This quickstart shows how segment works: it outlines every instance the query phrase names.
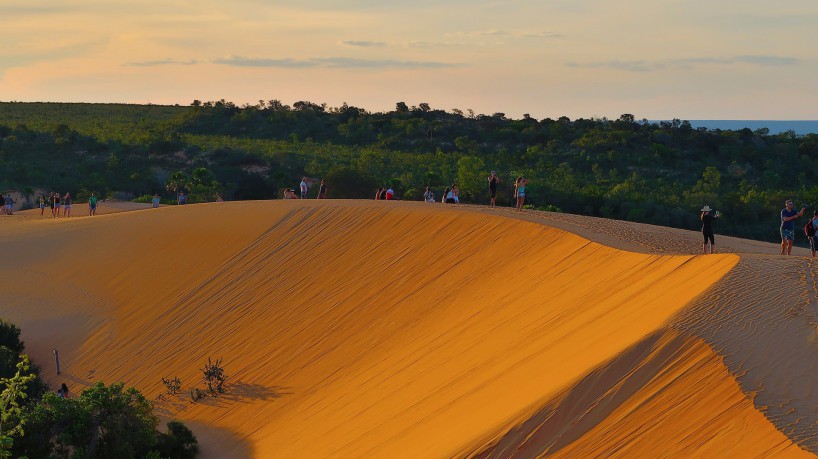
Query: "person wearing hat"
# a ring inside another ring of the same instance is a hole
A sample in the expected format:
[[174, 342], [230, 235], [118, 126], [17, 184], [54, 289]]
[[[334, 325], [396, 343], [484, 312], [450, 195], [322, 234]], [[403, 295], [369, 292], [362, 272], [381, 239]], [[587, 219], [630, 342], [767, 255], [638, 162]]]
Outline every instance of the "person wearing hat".
[[780, 230], [782, 242], [781, 243], [781, 255], [790, 255], [795, 234], [794, 220], [804, 215], [804, 209], [795, 212], [792, 200], [788, 199], [785, 203], [785, 209], [782, 210], [780, 215], [781, 219], [781, 225]]
[[[703, 246], [703, 253], [706, 254], [710, 253], [711, 254], [715, 253], [715, 249], [714, 234], [712, 224], [715, 219], [719, 218], [719, 213], [711, 209], [709, 205], [705, 205], [701, 210], [700, 220], [702, 221], [702, 231], [704, 239]], [[708, 241], [709, 243], [709, 252], [708, 249]]]
[[495, 207], [495, 203], [497, 191], [497, 187], [500, 181], [497, 175], [496, 171], [492, 171], [488, 179], [489, 185], [490, 203], [490, 207]]

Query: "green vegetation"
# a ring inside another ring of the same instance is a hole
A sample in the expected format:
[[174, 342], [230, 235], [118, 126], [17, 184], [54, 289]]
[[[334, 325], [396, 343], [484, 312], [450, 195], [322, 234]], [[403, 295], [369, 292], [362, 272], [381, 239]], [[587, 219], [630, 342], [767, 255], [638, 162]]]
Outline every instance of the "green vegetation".
[[[179, 421], [167, 422], [167, 434], [157, 431], [159, 421], [153, 410], [153, 404], [134, 388], [125, 388], [121, 382], [108, 385], [100, 382], [84, 390], [76, 397], [65, 397], [49, 391], [39, 377], [36, 367], [30, 367], [27, 356], [23, 355], [24, 345], [19, 339], [20, 329], [10, 322], [0, 320], [0, 354], [4, 357], [0, 362], [0, 457], [21, 457], [40, 458], [53, 457], [76, 458], [164, 458], [190, 459], [198, 453], [198, 441], [191, 431]], [[15, 359], [8, 359], [6, 355], [14, 355]]]
[[431, 185], [438, 197], [445, 186], [458, 182], [463, 202], [485, 203], [487, 171], [498, 170], [501, 181], [497, 205], [510, 205], [513, 179], [520, 174], [529, 179], [527, 204], [540, 208], [691, 229], [699, 228], [698, 210], [706, 204], [723, 212], [717, 227], [719, 233], [772, 241], [778, 239], [778, 214], [787, 196], [811, 206], [818, 205], [818, 164], [811, 159], [818, 151], [818, 135], [796, 136], [792, 131], [771, 136], [766, 129], [731, 131], [695, 129], [685, 121], [650, 123], [626, 113], [617, 119], [510, 119], [501, 113], [489, 115], [437, 110], [424, 103], [411, 107], [400, 101], [393, 112], [375, 113], [347, 105], [335, 108], [301, 101], [290, 107], [274, 99], [240, 107], [223, 100], [214, 102], [194, 101], [189, 107], [100, 104], [46, 104], [0, 103], [0, 186], [22, 190], [70, 191], [80, 200], [92, 190], [108, 197], [119, 191], [134, 196], [160, 194], [165, 200], [174, 200], [177, 190], [187, 191], [192, 202], [214, 200], [218, 194], [229, 200], [280, 198], [283, 187], [296, 188], [301, 176], [327, 179], [329, 198], [371, 198], [375, 187], [391, 185], [402, 199], [420, 199], [424, 188]]

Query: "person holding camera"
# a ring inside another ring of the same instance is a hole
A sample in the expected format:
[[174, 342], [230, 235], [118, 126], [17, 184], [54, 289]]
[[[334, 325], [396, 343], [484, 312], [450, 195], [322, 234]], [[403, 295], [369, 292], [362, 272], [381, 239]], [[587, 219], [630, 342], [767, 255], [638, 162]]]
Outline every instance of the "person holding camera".
[[[701, 210], [700, 220], [702, 221], [702, 231], [704, 239], [703, 246], [703, 253], [706, 254], [710, 253], [711, 254], [715, 253], [715, 247], [713, 225], [714, 220], [720, 217], [720, 213], [711, 209], [709, 205], [705, 205]], [[708, 241], [709, 243], [709, 252], [708, 249]]]
[[795, 212], [794, 208], [793, 201], [788, 199], [785, 203], [785, 208], [781, 212], [781, 224], [780, 231], [782, 240], [781, 245], [781, 255], [790, 255], [795, 234], [795, 228], [794, 224], [795, 220], [804, 215], [805, 208], [803, 208], [799, 211]]

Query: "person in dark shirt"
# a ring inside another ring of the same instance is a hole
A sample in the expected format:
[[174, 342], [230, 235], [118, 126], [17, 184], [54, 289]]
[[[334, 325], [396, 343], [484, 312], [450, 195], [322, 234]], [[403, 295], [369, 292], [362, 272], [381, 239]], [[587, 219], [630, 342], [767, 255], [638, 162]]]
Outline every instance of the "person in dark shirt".
[[320, 183], [317, 199], [325, 199], [327, 190], [326, 184], [325, 180], [322, 179]]
[[780, 229], [782, 241], [781, 244], [781, 255], [790, 255], [795, 234], [795, 228], [794, 224], [795, 220], [803, 215], [805, 209], [801, 209], [799, 212], [794, 211], [793, 201], [788, 199], [785, 203], [785, 208], [781, 212], [781, 225]]
[[[701, 210], [700, 220], [702, 221], [702, 231], [704, 239], [703, 246], [703, 253], [706, 254], [710, 253], [711, 254], [715, 253], [715, 247], [713, 227], [712, 226], [715, 219], [719, 218], [719, 213], [713, 210], [706, 204]], [[709, 243], [709, 251], [708, 248], [708, 241]]]
[[500, 181], [497, 175], [496, 171], [491, 171], [489, 178], [488, 176], [489, 187], [490, 207], [495, 207], [496, 196], [497, 192], [497, 187]]

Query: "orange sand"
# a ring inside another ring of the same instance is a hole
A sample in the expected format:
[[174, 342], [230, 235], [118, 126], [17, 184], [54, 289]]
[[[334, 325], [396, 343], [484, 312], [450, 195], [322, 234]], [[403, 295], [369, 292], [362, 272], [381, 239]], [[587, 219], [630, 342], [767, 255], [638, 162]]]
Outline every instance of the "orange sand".
[[[6, 295], [0, 313], [20, 326], [30, 354], [53, 384], [66, 380], [75, 392], [96, 381], [123, 381], [154, 397], [163, 416], [184, 419], [198, 435], [206, 457], [435, 457], [482, 454], [508, 457], [516, 450], [521, 457], [559, 453], [567, 456], [624, 455], [701, 455], [748, 456], [801, 451], [754, 407], [752, 401], [705, 340], [667, 328], [674, 318], [737, 265], [738, 255], [691, 256], [636, 253], [597, 244], [570, 232], [508, 216], [507, 211], [415, 203], [316, 200], [214, 203], [57, 220], [14, 216], [0, 221], [0, 242], [4, 256], [0, 277]], [[222, 358], [232, 386], [228, 396], [191, 403], [187, 395], [160, 400], [162, 377], [178, 376], [186, 389], [195, 386], [207, 357]], [[52, 348], [59, 348], [63, 374], [54, 376]], [[568, 412], [542, 421], [543, 412]]]

